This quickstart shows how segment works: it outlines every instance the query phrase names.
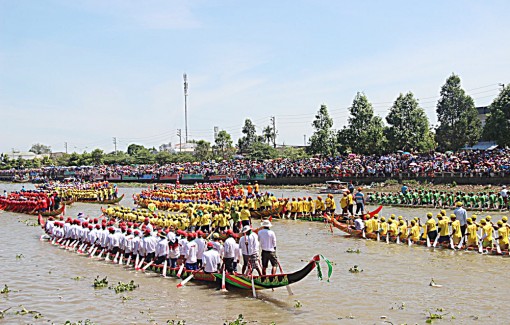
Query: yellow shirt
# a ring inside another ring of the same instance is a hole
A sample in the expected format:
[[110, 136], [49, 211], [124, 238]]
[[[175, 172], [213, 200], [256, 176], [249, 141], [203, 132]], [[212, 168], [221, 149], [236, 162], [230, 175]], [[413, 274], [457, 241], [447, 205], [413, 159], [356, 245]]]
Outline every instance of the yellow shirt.
[[438, 227], [440, 230], [440, 236], [448, 236], [449, 234], [449, 224], [448, 220], [443, 220], [445, 219], [438, 221]]
[[382, 235], [386, 235], [388, 231], [389, 227], [388, 223], [384, 222], [381, 222], [380, 226], [381, 232]]
[[240, 220], [249, 220], [250, 218], [250, 211], [247, 209], [243, 209], [242, 211], [241, 209], [240, 216]]
[[428, 220], [427, 220], [426, 224], [427, 230], [427, 232], [434, 231], [437, 229], [435, 220], [432, 218]]
[[457, 238], [461, 238], [462, 236], [461, 232], [460, 221], [458, 220], [454, 220], [451, 225], [452, 229], [452, 233], [453, 237]]
[[347, 207], [349, 201], [347, 196], [343, 196], [340, 200], [340, 207], [343, 209]]
[[503, 226], [498, 229], [498, 237], [499, 243], [500, 245], [504, 245], [509, 244], [509, 237], [508, 239], [509, 233], [509, 229], [505, 226]]
[[411, 240], [416, 241], [414, 242], [419, 241], [420, 235], [420, 227], [417, 223], [415, 226], [411, 227]]
[[477, 239], [477, 225], [473, 224], [472, 225], [468, 225], [466, 231], [467, 232], [468, 244], [471, 244], [476, 243]]

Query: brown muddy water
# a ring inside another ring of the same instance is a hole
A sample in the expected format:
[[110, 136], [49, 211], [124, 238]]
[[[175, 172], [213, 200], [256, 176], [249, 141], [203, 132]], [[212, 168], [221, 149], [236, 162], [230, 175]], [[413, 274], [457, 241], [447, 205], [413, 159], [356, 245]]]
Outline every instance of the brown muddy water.
[[[510, 313], [506, 311], [507, 296], [510, 289], [507, 272], [510, 259], [483, 255], [477, 253], [392, 244], [350, 238], [336, 229], [331, 233], [329, 227], [321, 223], [287, 220], [273, 222], [278, 242], [278, 254], [284, 270], [291, 272], [301, 268], [314, 254], [323, 254], [335, 264], [331, 282], [318, 281], [315, 270], [302, 281], [292, 286], [294, 296], [289, 296], [285, 287], [271, 291], [258, 291], [258, 299], [252, 298], [249, 291], [236, 290], [225, 293], [210, 285], [191, 283], [180, 289], [175, 288], [178, 280], [134, 271], [125, 267], [90, 259], [61, 249], [39, 240], [42, 229], [26, 225], [36, 223], [36, 217], [0, 211], [0, 287], [8, 286], [12, 292], [0, 295], [0, 311], [11, 308], [0, 322], [7, 324], [61, 324], [68, 320], [73, 322], [88, 319], [97, 324], [166, 324], [168, 320], [185, 320], [187, 324], [222, 324], [242, 314], [249, 324], [391, 324], [425, 324], [429, 312], [446, 315], [436, 324], [510, 324]], [[117, 294], [109, 289], [94, 289], [92, 285], [95, 276], [108, 277], [110, 284], [133, 281], [140, 285], [136, 290]], [[67, 209], [67, 215], [83, 212], [91, 216], [100, 216], [99, 205], [76, 203]], [[407, 217], [424, 217], [428, 210], [416, 209], [386, 208], [381, 215], [393, 213]], [[294, 190], [273, 190], [278, 197], [315, 195], [315, 192]], [[127, 198], [121, 204], [134, 206], [129, 198], [142, 188], [120, 188]], [[21, 184], [0, 183], [0, 192], [21, 189]], [[34, 318], [35, 314], [15, 315], [23, 308], [41, 313], [42, 318]], [[356, 264], [364, 271], [355, 275], [348, 271]], [[438, 288], [429, 286], [431, 279], [444, 287]], [[346, 253], [348, 248], [359, 249], [361, 253]], [[499, 221], [500, 214], [492, 218]], [[323, 274], [327, 267], [323, 262]]]

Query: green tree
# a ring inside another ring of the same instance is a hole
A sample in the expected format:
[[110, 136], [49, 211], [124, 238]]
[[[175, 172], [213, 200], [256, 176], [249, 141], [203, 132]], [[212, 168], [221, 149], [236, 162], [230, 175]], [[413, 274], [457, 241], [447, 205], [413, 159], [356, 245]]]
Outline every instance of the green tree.
[[135, 156], [139, 150], [147, 149], [142, 145], [134, 144], [130, 144], [127, 149], [127, 151], [128, 155], [133, 156]]
[[155, 161], [159, 164], [161, 165], [171, 163], [173, 162], [173, 155], [170, 153], [166, 151], [159, 151], [155, 156]]
[[219, 152], [223, 159], [226, 159], [233, 155], [233, 149], [231, 135], [224, 130], [220, 130], [222, 131], [219, 131], [215, 140], [215, 144], [214, 148]]
[[457, 150], [467, 145], [473, 145], [478, 141], [481, 135], [481, 122], [478, 118], [478, 113], [473, 100], [461, 87], [461, 80], [457, 75], [452, 74], [441, 88], [440, 98], [437, 104], [436, 109], [439, 125], [436, 129], [436, 139], [439, 146], [442, 150]]
[[434, 143], [430, 133], [428, 119], [424, 111], [419, 105], [411, 91], [406, 94], [400, 94], [395, 101], [388, 114], [386, 120], [389, 125], [386, 131], [388, 143], [388, 149], [391, 151], [402, 150], [409, 151], [413, 150], [422, 151], [427, 151], [434, 148]]
[[292, 160], [296, 160], [306, 158], [310, 157], [309, 156], [304, 148], [286, 147], [285, 148], [284, 148], [278, 153], [278, 157], [283, 158], [287, 158]]
[[258, 137], [257, 137], [255, 125], [253, 123], [250, 119], [246, 119], [244, 125], [242, 129], [242, 133], [245, 135], [238, 140], [238, 144], [239, 150], [242, 152], [248, 152], [253, 143], [257, 142], [258, 141]]
[[504, 147], [510, 146], [510, 85], [505, 86], [489, 106], [490, 112], [483, 130], [484, 140], [495, 141], [499, 146]]
[[80, 155], [78, 153], [74, 152], [73, 153], [69, 155], [68, 161], [68, 165], [66, 166], [79, 166], [80, 164]]
[[255, 160], [272, 159], [277, 157], [278, 155], [277, 151], [272, 146], [262, 142], [254, 142], [251, 147], [248, 155], [250, 159]]
[[104, 164], [103, 163], [104, 155], [105, 155], [103, 150], [96, 148], [91, 153], [91, 157], [93, 164], [98, 165]]
[[322, 105], [318, 111], [312, 124], [315, 130], [314, 134], [310, 137], [308, 149], [310, 153], [314, 154], [329, 155], [334, 153], [334, 140], [332, 134], [333, 119], [329, 115], [328, 110], [326, 105]]
[[33, 144], [30, 149], [29, 152], [32, 152], [36, 154], [50, 154], [51, 152], [51, 147], [43, 144], [37, 143], [35, 144]]
[[155, 155], [148, 149], [144, 147], [135, 151], [133, 158], [134, 156], [134, 163], [139, 164], [151, 164], [155, 162]]
[[210, 142], [204, 140], [200, 140], [196, 142], [196, 146], [194, 152], [194, 154], [197, 159], [197, 160], [202, 161], [208, 160], [211, 156], [211, 147]]
[[350, 116], [348, 120], [348, 125], [338, 132], [337, 141], [340, 151], [346, 151], [347, 148], [352, 152], [364, 154], [370, 154], [381, 153], [385, 150], [386, 138], [384, 134], [384, 127], [382, 119], [378, 116], [374, 116], [374, 111], [372, 105], [368, 100], [364, 93], [358, 92], [356, 95], [350, 108], [349, 107]]

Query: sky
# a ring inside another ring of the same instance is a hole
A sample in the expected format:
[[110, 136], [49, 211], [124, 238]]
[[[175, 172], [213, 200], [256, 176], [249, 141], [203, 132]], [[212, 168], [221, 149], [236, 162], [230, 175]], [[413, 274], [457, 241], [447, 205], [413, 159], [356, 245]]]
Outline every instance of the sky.
[[459, 74], [464, 90], [473, 97], [477, 106], [488, 105], [499, 92], [500, 84], [510, 83], [510, 44], [508, 40], [510, 1], [433, 0], [423, 1], [369, 1], [287, 0], [275, 1], [203, 0], [108, 0], [23, 0], [0, 0], [0, 152], [28, 151], [33, 143], [49, 144], [54, 152], [64, 151], [65, 142], [69, 152], [91, 151], [96, 147], [108, 152], [114, 151], [113, 137], [117, 138], [117, 149], [124, 150], [132, 143], [158, 147], [162, 143], [179, 143], [177, 128], [185, 135], [183, 73], [188, 75], [188, 139], [213, 141], [215, 126], [230, 133], [236, 144], [246, 117], [253, 121], [260, 134], [275, 116], [279, 144], [300, 145], [313, 134], [312, 121], [321, 104], [326, 104], [334, 121], [333, 129], [340, 129], [347, 123], [348, 109], [357, 92], [364, 92], [373, 104], [375, 113], [384, 118], [398, 94], [412, 91], [426, 112], [432, 124], [437, 124], [435, 109], [441, 87], [451, 73]]

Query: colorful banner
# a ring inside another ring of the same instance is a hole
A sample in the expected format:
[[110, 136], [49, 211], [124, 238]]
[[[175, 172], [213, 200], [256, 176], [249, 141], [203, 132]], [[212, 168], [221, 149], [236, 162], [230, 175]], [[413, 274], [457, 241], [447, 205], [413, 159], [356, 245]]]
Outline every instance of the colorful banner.
[[154, 175], [152, 174], [146, 174], [142, 175], [141, 179], [145, 179], [145, 180], [149, 179], [153, 179], [154, 177]]
[[228, 177], [228, 175], [212, 175], [207, 178], [212, 181], [226, 180]]
[[201, 174], [183, 174], [182, 176], [182, 180], [203, 180], [204, 178], [205, 177]]
[[71, 171], [65, 170], [64, 172], [64, 176], [72, 176], [76, 175], [75, 171]]
[[266, 174], [254, 174], [256, 175], [252, 175], [251, 178], [253, 180], [265, 180], [266, 178]]
[[123, 175], [122, 178], [122, 180], [134, 181], [138, 180], [138, 177], [136, 176]]
[[111, 176], [107, 177], [108, 182], [109, 181], [112, 181], [121, 180], [121, 176], [119, 175], [114, 175], [116, 176]]
[[173, 174], [171, 175], [163, 175], [159, 177], [159, 180], [177, 180], [179, 175], [177, 174]]

